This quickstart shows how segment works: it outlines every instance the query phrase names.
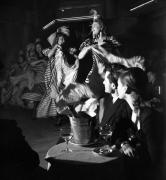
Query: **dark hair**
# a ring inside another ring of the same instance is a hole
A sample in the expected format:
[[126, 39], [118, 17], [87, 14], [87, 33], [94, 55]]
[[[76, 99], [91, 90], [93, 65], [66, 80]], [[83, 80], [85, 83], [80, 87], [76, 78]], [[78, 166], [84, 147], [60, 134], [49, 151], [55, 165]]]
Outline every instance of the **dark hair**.
[[58, 33], [57, 32], [56, 37], [54, 41], [54, 45], [58, 43], [59, 38], [62, 37], [65, 39], [64, 35], [62, 33]]
[[148, 82], [148, 78], [146, 73], [141, 69], [136, 67], [132, 67], [134, 68], [129, 68], [127, 71], [120, 75], [120, 79], [122, 83], [123, 84], [127, 85], [128, 88], [126, 93], [128, 93], [128, 94], [132, 92], [133, 91], [140, 95], [143, 99], [146, 97], [146, 91]]
[[127, 70], [128, 69], [124, 66], [120, 64], [116, 63], [109, 65], [107, 64], [105, 69], [105, 73], [107, 71], [111, 73], [108, 75], [108, 77], [110, 82], [115, 84], [115, 85], [117, 89], [118, 84], [118, 82], [117, 84], [119, 76]]
[[39, 42], [35, 42], [35, 49], [37, 45], [41, 45], [42, 48], [43, 45], [41, 41]]

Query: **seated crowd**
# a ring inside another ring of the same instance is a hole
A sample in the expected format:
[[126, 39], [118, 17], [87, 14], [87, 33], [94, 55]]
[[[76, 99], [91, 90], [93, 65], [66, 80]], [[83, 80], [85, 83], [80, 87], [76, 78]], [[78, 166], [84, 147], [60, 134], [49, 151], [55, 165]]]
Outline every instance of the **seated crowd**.
[[10, 105], [19, 106], [25, 108], [33, 108], [34, 104], [33, 103], [40, 100], [45, 91], [44, 79], [44, 75], [47, 63], [47, 57], [43, 55], [42, 49], [43, 51], [41, 39], [37, 38], [34, 43], [30, 43], [26, 46], [25, 51], [21, 50], [19, 51], [18, 55], [17, 60], [13, 62], [10, 66], [5, 67], [2, 71], [3, 75], [3, 79], [0, 82], [0, 94], [1, 92], [0, 100], [0, 104], [5, 105], [9, 104]]

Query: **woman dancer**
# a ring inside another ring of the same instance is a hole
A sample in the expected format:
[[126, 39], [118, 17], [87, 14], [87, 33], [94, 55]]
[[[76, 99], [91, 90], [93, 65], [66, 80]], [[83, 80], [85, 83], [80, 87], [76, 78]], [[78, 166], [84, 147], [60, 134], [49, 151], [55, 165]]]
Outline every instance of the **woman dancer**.
[[[84, 80], [95, 94], [99, 97], [104, 93], [104, 87], [102, 81], [103, 81], [99, 74], [98, 73], [98, 64], [102, 63], [103, 64], [107, 62], [105, 57], [103, 55], [99, 48], [101, 46], [103, 46], [104, 50], [106, 47], [108, 51], [113, 52], [116, 54], [118, 54], [118, 48], [116, 47], [120, 46], [120, 43], [113, 38], [115, 37], [111, 36], [111, 37], [106, 35], [105, 27], [100, 17], [95, 10], [92, 12], [94, 16], [92, 25], [91, 26], [92, 38], [87, 39], [81, 44], [80, 48], [80, 52], [78, 56], [78, 57], [80, 60], [86, 57], [90, 60], [91, 58], [93, 61], [94, 62], [91, 61], [87, 63], [91, 64], [91, 68], [87, 70], [89, 70], [89, 72], [87, 72], [86, 77]], [[79, 75], [78, 73], [78, 77], [79, 79]]]
[[35, 44], [35, 53], [36, 59], [30, 63], [29, 64], [29, 68], [34, 76], [33, 77], [34, 84], [32, 88], [33, 89], [27, 89], [22, 96], [22, 99], [26, 101], [28, 106], [28, 108], [34, 108], [35, 110], [35, 107], [41, 99], [45, 92], [45, 88], [44, 75], [46, 70], [47, 64], [47, 59], [42, 52], [42, 44], [40, 39], [36, 39]]
[[[93, 59], [92, 66], [86, 77], [87, 77], [85, 81], [94, 93], [95, 94], [99, 97], [103, 95], [104, 91], [103, 80], [100, 76], [98, 72], [100, 64], [104, 64], [117, 63], [121, 64], [127, 67], [137, 67], [137, 66], [143, 69], [144, 69], [144, 60], [142, 57], [138, 56], [131, 58], [127, 59], [120, 56], [119, 46], [120, 48], [121, 44], [112, 36], [107, 36], [105, 29], [105, 27], [100, 17], [94, 9], [93, 12], [94, 16], [91, 30], [92, 32], [92, 38], [86, 40], [81, 44], [80, 48], [80, 52], [78, 56], [80, 60], [87, 56], [89, 59]], [[80, 77], [78, 72], [78, 78]]]
[[47, 49], [44, 53], [48, 56], [49, 60], [46, 71], [45, 76], [45, 78], [46, 92], [38, 106], [37, 111], [37, 116], [38, 118], [43, 117], [54, 117], [57, 115], [59, 110], [57, 106], [57, 102], [59, 101], [59, 97], [62, 92], [63, 92], [64, 88], [68, 86], [71, 83], [75, 81], [77, 75], [77, 71], [79, 64], [77, 59], [72, 65], [67, 62], [69, 62], [69, 58], [72, 58], [70, 54], [70, 49], [68, 45], [69, 35], [70, 37], [70, 32], [68, 28], [64, 26], [61, 27], [57, 29], [57, 31], [49, 36], [48, 40], [52, 47], [52, 49]]

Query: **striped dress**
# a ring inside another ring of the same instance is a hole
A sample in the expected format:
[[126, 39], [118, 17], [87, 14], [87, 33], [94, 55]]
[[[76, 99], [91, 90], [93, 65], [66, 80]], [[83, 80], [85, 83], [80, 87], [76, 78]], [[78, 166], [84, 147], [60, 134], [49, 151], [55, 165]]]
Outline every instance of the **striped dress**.
[[[80, 46], [80, 50], [81, 52], [83, 48], [86, 47], [93, 45], [93, 49], [92, 47], [90, 52], [89, 50], [90, 57], [91, 55], [90, 60], [93, 61], [88, 63], [92, 65], [91, 66], [90, 71], [89, 71], [85, 80], [86, 85], [88, 85], [91, 90], [94, 94], [94, 95], [98, 97], [102, 97], [103, 96], [105, 92], [104, 89], [103, 80], [101, 76], [98, 72], [98, 63], [104, 64], [109, 62], [106, 59], [104, 54], [99, 48], [99, 46], [97, 42], [97, 39], [86, 39]], [[121, 45], [120, 44], [118, 41], [117, 42], [113, 36], [109, 37], [110, 36], [106, 36], [105, 39], [105, 41], [103, 49], [108, 51], [110, 52], [115, 51], [115, 52], [117, 51], [117, 47]], [[80, 74], [78, 74], [78, 77], [82, 75]]]
[[32, 62], [30, 66], [30, 71], [33, 72], [34, 76], [33, 77], [34, 84], [32, 88], [33, 89], [29, 89], [22, 95], [22, 99], [30, 101], [40, 101], [45, 91], [44, 75], [46, 70], [46, 62], [43, 58], [43, 60], [40, 60]]
[[45, 80], [46, 90], [45, 94], [42, 98], [37, 108], [37, 118], [53, 117], [57, 115], [58, 111], [57, 103], [60, 95], [65, 87], [66, 87], [71, 83], [75, 81], [77, 74], [78, 65], [76, 62], [73, 66], [69, 66], [69, 65], [67, 62], [66, 57], [62, 51], [61, 49], [57, 49], [55, 53], [55, 56], [50, 59], [48, 63], [45, 75]]
[[[98, 97], [102, 97], [104, 94], [105, 93], [104, 90], [103, 80], [101, 76], [98, 71], [99, 67], [100, 69], [99, 64], [107, 65], [106, 64], [118, 63], [125, 66], [126, 67], [138, 67], [144, 70], [145, 69], [144, 62], [145, 64], [145, 60], [144, 58], [140, 56], [136, 56], [129, 58], [125, 58], [121, 56], [120, 55], [119, 49], [118, 47], [122, 45], [112, 36], [111, 37], [107, 36], [104, 43], [101, 45], [97, 45], [99, 44], [95, 43], [95, 39], [93, 40], [88, 39], [84, 42], [81, 44], [80, 49], [81, 50], [85, 47], [90, 46], [88, 45], [93, 45], [90, 52], [91, 54], [92, 65], [90, 71], [89, 71], [85, 80], [85, 82], [89, 87], [94, 94]], [[79, 73], [78, 76], [80, 75], [81, 76]]]

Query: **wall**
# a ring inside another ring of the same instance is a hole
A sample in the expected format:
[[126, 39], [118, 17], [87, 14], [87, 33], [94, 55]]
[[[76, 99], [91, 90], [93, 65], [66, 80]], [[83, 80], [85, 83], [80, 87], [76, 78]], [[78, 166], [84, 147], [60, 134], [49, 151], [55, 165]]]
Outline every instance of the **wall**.
[[24, 47], [33, 37], [34, 28], [34, 14], [30, 11], [25, 11], [24, 9], [20, 9], [16, 7], [12, 7], [8, 6], [10, 7], [1, 7], [0, 10], [0, 54], [2, 54], [1, 61], [2, 63], [6, 65], [10, 63], [15, 60], [18, 51]]

